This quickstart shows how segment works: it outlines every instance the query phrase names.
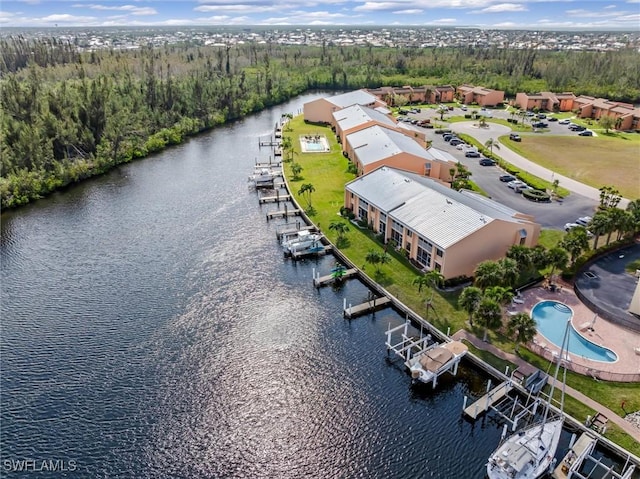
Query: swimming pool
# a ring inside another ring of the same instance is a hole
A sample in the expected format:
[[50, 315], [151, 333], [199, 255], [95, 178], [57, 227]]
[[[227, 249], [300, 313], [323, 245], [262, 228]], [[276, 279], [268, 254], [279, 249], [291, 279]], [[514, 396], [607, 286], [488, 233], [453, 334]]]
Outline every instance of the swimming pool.
[[[534, 306], [531, 312], [532, 318], [536, 321], [538, 332], [555, 345], [561, 347], [567, 319], [573, 316], [573, 310], [563, 303], [551, 300], [547, 301], [541, 301]], [[611, 350], [595, 344], [589, 341], [582, 336], [573, 327], [570, 329], [569, 344], [569, 353], [578, 356], [584, 357], [592, 360], [606, 362], [615, 362], [618, 358], [616, 354]]]

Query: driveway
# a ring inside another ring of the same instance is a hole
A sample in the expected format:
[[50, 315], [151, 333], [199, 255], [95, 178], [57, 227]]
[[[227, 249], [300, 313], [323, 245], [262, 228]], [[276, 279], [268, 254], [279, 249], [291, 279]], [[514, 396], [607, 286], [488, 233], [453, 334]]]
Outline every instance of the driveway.
[[[493, 199], [498, 202], [523, 213], [532, 215], [543, 228], [562, 229], [566, 223], [573, 222], [578, 218], [584, 216], [592, 216], [599, 203], [599, 197], [595, 200], [578, 193], [573, 193], [563, 200], [549, 203], [538, 203], [527, 200], [522, 195], [515, 192], [497, 178], [506, 172], [496, 166], [480, 166], [477, 158], [466, 158], [461, 150], [457, 150], [442, 139], [442, 135], [436, 134], [431, 130], [427, 130], [428, 138], [433, 141], [433, 146], [450, 153], [471, 171], [473, 181], [477, 184]], [[486, 130], [471, 126], [473, 122], [453, 123], [451, 130], [467, 133], [483, 143], [490, 138], [496, 139], [501, 135], [508, 134], [511, 130], [505, 126], [492, 124]], [[496, 153], [515, 165], [514, 161], [507, 158], [506, 152], [510, 153], [532, 165], [538, 166], [512, 152], [504, 145]], [[553, 173], [542, 168], [542, 172], [536, 176], [552, 180]]]

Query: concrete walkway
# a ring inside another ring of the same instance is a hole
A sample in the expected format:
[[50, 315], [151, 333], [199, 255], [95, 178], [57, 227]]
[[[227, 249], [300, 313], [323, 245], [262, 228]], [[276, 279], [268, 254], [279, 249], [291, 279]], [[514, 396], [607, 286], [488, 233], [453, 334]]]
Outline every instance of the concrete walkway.
[[[494, 153], [521, 170], [526, 171], [542, 179], [552, 182], [559, 179], [559, 185], [573, 192], [581, 195], [598, 202], [600, 201], [600, 194], [599, 190], [575, 180], [559, 174], [541, 166], [516, 153], [506, 146], [498, 142], [499, 136], [508, 135], [513, 130], [504, 125], [488, 122], [486, 128], [480, 128], [477, 122], [468, 121], [452, 123], [448, 126], [453, 132], [466, 134], [473, 137], [484, 145], [491, 138], [499, 143], [500, 149], [494, 152]], [[629, 201], [623, 198], [618, 207], [625, 208]]]
[[[518, 356], [503, 351], [489, 343], [483, 341], [467, 331], [463, 330], [458, 330], [451, 338], [455, 340], [466, 340], [479, 349], [487, 351], [500, 358], [515, 364], [522, 373], [527, 376], [538, 369]], [[569, 386], [565, 386], [565, 392], [569, 395], [595, 411], [600, 413], [607, 417], [608, 420], [618, 426], [626, 433], [640, 443], [640, 430], [614, 412]], [[563, 386], [558, 382], [556, 382], [556, 387]]]

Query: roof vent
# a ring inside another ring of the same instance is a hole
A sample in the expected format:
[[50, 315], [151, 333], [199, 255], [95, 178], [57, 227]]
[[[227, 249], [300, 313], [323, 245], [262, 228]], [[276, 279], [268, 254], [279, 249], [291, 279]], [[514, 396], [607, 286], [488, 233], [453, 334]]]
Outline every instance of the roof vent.
[[406, 178], [404, 179], [405, 183], [409, 183], [412, 181], [410, 179]]

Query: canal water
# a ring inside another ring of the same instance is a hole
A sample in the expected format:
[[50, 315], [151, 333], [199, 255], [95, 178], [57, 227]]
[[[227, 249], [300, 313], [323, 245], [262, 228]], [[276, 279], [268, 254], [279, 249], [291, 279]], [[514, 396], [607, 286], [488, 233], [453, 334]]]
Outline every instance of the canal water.
[[341, 317], [343, 297], [355, 304], [367, 298], [367, 289], [356, 280], [348, 281], [341, 290], [312, 288], [313, 267], [326, 274], [334, 264], [331, 257], [296, 263], [284, 259], [275, 237], [276, 221], [267, 222], [264, 214], [275, 206], [260, 206], [246, 182], [256, 159], [267, 160], [268, 152], [258, 149], [257, 136], [269, 134], [283, 112], [297, 113], [314, 95], [305, 95], [289, 103], [203, 135], [153, 157], [129, 165], [2, 217], [1, 453], [0, 475], [15, 478], [13, 461], [31, 460], [39, 468], [45, 460], [59, 469], [38, 477], [232, 478], [483, 478], [485, 460], [499, 443], [500, 426], [489, 419], [472, 424], [460, 418], [464, 394], [481, 394], [487, 378], [464, 362], [457, 378], [443, 377], [437, 389], [414, 388], [400, 362], [388, 361], [384, 345], [386, 327], [401, 324], [404, 319], [390, 309], [348, 322]]

